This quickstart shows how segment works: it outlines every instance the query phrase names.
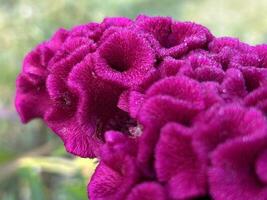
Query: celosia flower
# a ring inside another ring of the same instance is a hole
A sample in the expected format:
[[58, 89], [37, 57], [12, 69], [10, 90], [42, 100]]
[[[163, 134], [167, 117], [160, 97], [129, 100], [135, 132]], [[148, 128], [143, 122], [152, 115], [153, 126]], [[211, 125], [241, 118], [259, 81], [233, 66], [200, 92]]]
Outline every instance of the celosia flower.
[[17, 79], [16, 108], [24, 124], [34, 118], [41, 118], [63, 141], [68, 152], [83, 157], [97, 157], [100, 161], [88, 185], [88, 197], [93, 200], [178, 200], [193, 199], [236, 200], [240, 199], [267, 200], [267, 177], [265, 172], [267, 168], [267, 125], [266, 121], [267, 105], [267, 45], [252, 46], [230, 37], [216, 38], [203, 26], [190, 22], [179, 22], [167, 17], [151, 17], [140, 15], [134, 20], [122, 17], [106, 18], [100, 23], [90, 23], [77, 26], [69, 30], [59, 29], [52, 38], [39, 45], [25, 57], [22, 70]]

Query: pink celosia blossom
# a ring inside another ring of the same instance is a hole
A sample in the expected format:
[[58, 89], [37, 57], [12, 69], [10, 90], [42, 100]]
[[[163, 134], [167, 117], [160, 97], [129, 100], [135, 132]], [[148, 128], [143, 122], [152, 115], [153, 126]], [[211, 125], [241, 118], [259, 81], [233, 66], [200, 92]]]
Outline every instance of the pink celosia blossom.
[[25, 56], [22, 69], [16, 81], [17, 88], [15, 104], [22, 122], [26, 123], [35, 118], [41, 118], [63, 141], [67, 151], [78, 156], [92, 158], [97, 157], [100, 161], [88, 185], [88, 197], [93, 200], [180, 200], [195, 199], [234, 200], [245, 199], [254, 200], [267, 200], [267, 125], [266, 121], [267, 105], [267, 44], [252, 46], [232, 37], [215, 37], [204, 26], [191, 22], [180, 22], [167, 17], [151, 17], [140, 15], [134, 20], [122, 17], [106, 18], [100, 23], [89, 23], [77, 26], [69, 30], [59, 29], [52, 38], [40, 44]]

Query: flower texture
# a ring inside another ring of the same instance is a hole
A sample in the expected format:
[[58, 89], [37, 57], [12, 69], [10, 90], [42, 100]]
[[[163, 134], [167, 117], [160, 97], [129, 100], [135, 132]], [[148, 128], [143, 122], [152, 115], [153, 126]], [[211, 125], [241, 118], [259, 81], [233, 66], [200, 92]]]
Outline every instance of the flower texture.
[[39, 45], [25, 57], [22, 70], [18, 76], [15, 105], [23, 123], [40, 117], [63, 141], [67, 151], [80, 157], [99, 158], [99, 163], [88, 185], [88, 197], [93, 200], [181, 200], [196, 199], [233, 200], [244, 199], [267, 200], [267, 123], [266, 119], [267, 109], [267, 44], [253, 46], [242, 42], [235, 38], [213, 36], [207, 28], [196, 23], [175, 21], [169, 17], [152, 17], [141, 15], [134, 20], [122, 17], [106, 18], [100, 23], [90, 23], [77, 26], [69, 30], [60, 29], [48, 40]]

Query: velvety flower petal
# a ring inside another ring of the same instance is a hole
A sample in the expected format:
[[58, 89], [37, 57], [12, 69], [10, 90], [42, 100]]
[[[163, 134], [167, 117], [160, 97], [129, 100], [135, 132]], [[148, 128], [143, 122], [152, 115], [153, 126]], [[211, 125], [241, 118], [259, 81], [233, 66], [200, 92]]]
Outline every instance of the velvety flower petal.
[[78, 121], [77, 116], [75, 116], [63, 122], [58, 122], [49, 124], [49, 127], [63, 140], [66, 150], [70, 153], [81, 157], [90, 158], [95, 158], [98, 154], [99, 156], [99, 150], [102, 145], [103, 145], [103, 142], [102, 137], [100, 140], [100, 136], [93, 135], [91, 134], [95, 131], [93, 126], [89, 126], [88, 124], [83, 125], [80, 123], [76, 123], [80, 121]]
[[[139, 113], [141, 122], [144, 126], [144, 130], [140, 138], [140, 148], [138, 154], [138, 159], [141, 165], [145, 165], [149, 168], [153, 161], [153, 156], [154, 148], [159, 136], [159, 131], [162, 126], [166, 123], [170, 121], [176, 121], [182, 124], [190, 124], [190, 120], [198, 113], [198, 110], [193, 107], [188, 107], [183, 104], [165, 96], [160, 96], [151, 98], [145, 102], [142, 108]], [[168, 115], [164, 115], [163, 113], [168, 113]], [[149, 170], [144, 168], [144, 170]]]
[[156, 83], [148, 90], [146, 95], [149, 97], [143, 104], [140, 110], [137, 118], [140, 123], [144, 126], [144, 131], [140, 138], [140, 147], [138, 155], [138, 158], [141, 164], [145, 164], [146, 166], [153, 161], [153, 154], [155, 145], [159, 137], [160, 132], [160, 128], [170, 121], [174, 121], [189, 126], [191, 123], [191, 121], [197, 113], [204, 109], [204, 104], [203, 100], [202, 91], [197, 82], [186, 77], [180, 76], [172, 77], [166, 78]]
[[215, 81], [221, 83], [225, 75], [223, 70], [221, 64], [214, 59], [213, 55], [206, 51], [202, 50], [196, 50], [192, 51], [183, 59], [187, 64], [191, 66], [192, 71], [189, 75], [189, 77], [193, 78], [201, 82], [208, 81]]
[[134, 118], [136, 118], [138, 114], [140, 109], [141, 109], [141, 105], [142, 105], [145, 99], [145, 95], [141, 94], [142, 93], [134, 92], [134, 91], [130, 93], [129, 102], [129, 111], [130, 115]]
[[267, 87], [264, 86], [257, 89], [247, 95], [244, 100], [244, 103], [249, 106], [254, 106], [258, 108], [264, 112], [266, 113], [267, 111]]
[[194, 144], [196, 145], [196, 149], [203, 155], [207, 157], [211, 151], [215, 150], [217, 147], [219, 145], [235, 138], [257, 134], [264, 135], [267, 129], [266, 124], [266, 120], [262, 113], [256, 109], [243, 107], [237, 104], [228, 104], [223, 106], [219, 106], [215, 105], [204, 115], [200, 117], [200, 123], [196, 123], [196, 131], [194, 135]]
[[221, 38], [216, 38], [211, 41], [208, 46], [211, 53], [215, 53], [216, 55], [214, 56], [218, 62], [220, 62], [225, 69], [229, 68], [229, 65], [232, 61], [234, 57], [238, 58], [243, 54], [254, 53], [254, 51], [253, 47], [247, 44], [240, 42], [237, 38], [225, 37], [219, 37]]
[[188, 102], [189, 104], [193, 104], [200, 107], [200, 110], [202, 106], [203, 108], [203, 94], [200, 86], [199, 83], [191, 79], [184, 76], [178, 76], [174, 77], [171, 77], [163, 79], [159, 81], [154, 84], [147, 90], [146, 94], [149, 98], [150, 97], [158, 95], [164, 95], [169, 96], [174, 98], [178, 101], [180, 101], [186, 104]]
[[105, 143], [101, 148], [100, 158], [107, 164], [109, 164], [110, 167], [111, 165], [113, 169], [120, 170], [122, 159], [123, 161], [126, 156], [129, 156], [136, 157], [138, 144], [137, 143], [137, 139], [132, 137], [128, 137], [130, 136], [117, 131], [109, 131], [105, 132]]
[[243, 98], [246, 96], [247, 92], [245, 82], [245, 80], [242, 73], [237, 69], [231, 68], [226, 71], [226, 74], [223, 81], [221, 86], [222, 92], [223, 94], [221, 95], [225, 98], [230, 99], [236, 97]]
[[63, 44], [61, 49], [55, 54], [54, 58], [50, 61], [49, 66], [49, 70], [52, 74], [53, 73], [62, 78], [66, 78], [73, 67], [77, 64], [82, 61], [85, 56], [94, 51], [93, 41], [88, 39], [80, 38], [72, 38], [70, 39], [69, 39]]
[[119, 31], [113, 34], [101, 45], [96, 53], [92, 58], [93, 58], [94, 71], [97, 76], [101, 77], [102, 80], [117, 84], [125, 88], [134, 87], [142, 83], [145, 78], [145, 76], [153, 67], [155, 59], [153, 50], [147, 41], [140, 35], [132, 31]]
[[92, 177], [88, 187], [89, 198], [91, 199], [120, 200], [118, 199], [124, 200], [131, 189], [138, 179], [139, 177], [139, 172], [136, 166], [135, 162], [134, 157], [136, 153], [136, 140], [128, 137], [119, 132], [113, 131], [107, 131], [105, 137], [106, 143], [101, 147], [101, 151], [100, 155], [101, 161]]
[[124, 17], [106, 17], [101, 24], [101, 27], [103, 31], [103, 33], [100, 38], [100, 39], [97, 44], [100, 46], [108, 40], [108, 38], [114, 34], [115, 33], [125, 30], [131, 30], [134, 23], [133, 22], [131, 19]]
[[38, 84], [31, 80], [27, 75], [22, 74], [18, 76], [16, 84], [17, 90], [15, 103], [16, 109], [20, 116], [21, 122], [25, 123], [29, 121], [34, 118], [40, 117], [41, 118], [49, 107], [50, 103], [49, 102], [49, 98], [45, 88], [42, 82]]
[[98, 23], [94, 23], [94, 22], [92, 23], [88, 23], [83, 25], [79, 25], [72, 28], [70, 32], [70, 38], [77, 38], [75, 37], [82, 38], [92, 40], [95, 42], [98, 42], [104, 31], [103, 27]]
[[[209, 175], [210, 191], [213, 198], [217, 200], [222, 200], [226, 199], [233, 200], [245, 199], [258, 200], [265, 200], [267, 197], [267, 190], [266, 183], [260, 181], [263, 177], [259, 178], [254, 170], [256, 166], [255, 167], [258, 156], [260, 160], [265, 156], [261, 154], [266, 151], [266, 138], [262, 137], [256, 137], [252, 136], [250, 137], [245, 137], [241, 139], [229, 142], [226, 144], [220, 146], [212, 156], [212, 166], [209, 171]], [[259, 167], [258, 165], [258, 172], [260, 172]]]
[[[104, 131], [112, 128], [116, 130], [122, 130], [117, 125], [127, 118], [127, 114], [119, 110], [116, 106], [119, 96], [126, 84], [132, 87], [142, 82], [143, 77], [141, 73], [146, 73], [153, 65], [153, 55], [151, 54], [151, 59], [145, 54], [136, 55], [136, 52], [140, 53], [152, 53], [150, 52], [143, 52], [145, 47], [142, 46], [144, 40], [133, 33], [124, 32], [116, 34], [107, 41], [100, 47], [99, 54], [88, 55], [92, 50], [92, 42], [83, 38], [75, 38], [65, 43], [63, 56], [51, 65], [51, 73], [55, 74], [48, 79], [47, 83], [51, 98], [56, 99], [52, 111], [47, 115], [46, 120], [50, 127], [57, 132], [61, 132], [62, 126], [75, 132], [68, 131], [68, 135], [75, 135], [77, 139], [75, 142], [69, 141], [64, 141], [67, 145], [65, 146], [73, 149], [66, 149], [77, 155], [84, 157], [94, 157], [93, 150], [88, 147], [94, 147], [102, 143]], [[124, 62], [129, 68], [125, 72], [115, 71], [109, 66], [102, 66], [106, 68], [101, 68], [96, 57], [102, 55], [109, 62], [115, 62], [113, 68], [118, 60], [121, 62], [121, 56], [125, 57], [127, 55], [129, 59]], [[67, 121], [73, 121], [81, 126], [85, 132], [66, 127], [67, 124], [72, 127]], [[97, 144], [88, 144], [82, 140], [87, 136], [86, 142], [92, 137], [92, 143], [98, 140]], [[135, 50], [130, 46], [125, 45], [137, 44], [138, 41], [141, 49], [135, 48]], [[61, 118], [61, 122], [52, 121], [56, 118]], [[64, 137], [61, 138], [72, 140], [70, 136]], [[129, 42], [128, 37], [132, 37], [133, 41]], [[63, 119], [67, 119], [65, 123], [61, 123]], [[80, 134], [81, 141], [77, 138]], [[128, 78], [131, 83], [125, 81]], [[76, 153], [74, 149], [80, 151]], [[65, 118], [71, 117], [70, 120]], [[88, 145], [87, 151], [85, 146]], [[133, 57], [129, 57], [130, 53]], [[58, 106], [59, 103], [64, 104]], [[80, 152], [81, 149], [85, 152]], [[149, 46], [146, 47], [150, 50]], [[69, 80], [67, 83], [67, 77]], [[135, 62], [140, 61], [140, 63]], [[140, 68], [135, 68], [137, 66]]]
[[174, 76], [178, 74], [178, 73], [182, 75], [186, 75], [190, 77], [192, 77], [193, 71], [191, 66], [184, 60], [178, 60], [171, 57], [166, 57], [162, 62], [159, 69], [162, 77]]
[[125, 111], [129, 112], [130, 116], [135, 119], [136, 119], [138, 113], [145, 99], [145, 95], [139, 92], [135, 91], [130, 91], [132, 92], [127, 91], [127, 93], [124, 93], [123, 96], [120, 96], [120, 101], [119, 99], [118, 107]]
[[[69, 75], [66, 84], [69, 90], [64, 89], [64, 84], [60, 84], [60, 80], [55, 78], [54, 83], [51, 81], [47, 83], [52, 84], [59, 83], [59, 85], [50, 89], [52, 93], [64, 104], [56, 107], [56, 103], [50, 115], [47, 115], [46, 120], [49, 125], [60, 136], [63, 128], [64, 135], [66, 135], [63, 139], [66, 145], [67, 150], [70, 152], [83, 157], [93, 157], [97, 155], [99, 145], [103, 143], [104, 139], [104, 132], [111, 129], [115, 130], [128, 131], [128, 126], [125, 124], [131, 125], [135, 125], [135, 122], [129, 119], [128, 114], [118, 109], [116, 105], [117, 105], [118, 98], [122, 91], [122, 88], [108, 82], [104, 82], [92, 71], [91, 55], [89, 55], [81, 62], [73, 67]], [[55, 121], [53, 115], [57, 114], [62, 121]], [[59, 114], [68, 112], [68, 115], [64, 114], [61, 118]], [[63, 106], [67, 101], [68, 105]]]
[[208, 82], [203, 82], [201, 85], [203, 92], [205, 107], [205, 108], [209, 108], [213, 105], [215, 104], [219, 104], [224, 103], [224, 100], [221, 95], [221, 85], [220, 87], [219, 83], [211, 81], [206, 81]]
[[[49, 73], [49, 65], [51, 61], [55, 59], [55, 58], [58, 53], [59, 49], [61, 49], [63, 44], [66, 40], [68, 36], [68, 32], [63, 29], [59, 29], [54, 35], [51, 40], [44, 43], [40, 45], [34, 50], [25, 57], [23, 67], [23, 71], [21, 77], [24, 77], [17, 80], [18, 89], [16, 102], [16, 106], [23, 119], [22, 120], [26, 122], [33, 118], [38, 117], [44, 117], [46, 111], [50, 109], [51, 101], [48, 95], [46, 87], [46, 79]], [[36, 107], [36, 109], [30, 109], [33, 111], [27, 111], [29, 106], [30, 105]], [[24, 112], [28, 112], [27, 116], [23, 116]]]
[[221, 83], [225, 75], [224, 71], [222, 69], [214, 67], [204, 65], [203, 67], [197, 68], [194, 72], [194, 78], [201, 82], [204, 81], [215, 81]]
[[76, 64], [79, 64], [84, 58], [88, 54], [92, 51], [92, 40], [86, 40], [78, 38], [73, 38], [75, 39], [68, 40], [62, 45], [62, 49], [58, 51], [50, 62], [49, 68], [50, 74], [47, 79], [46, 84], [47, 89], [51, 100], [52, 100], [52, 105], [49, 111], [46, 115], [46, 120], [48, 124], [53, 123], [53, 120], [59, 119], [64, 120], [67, 118], [72, 116], [75, 112], [77, 105], [78, 98], [76, 94], [71, 90], [67, 84], [67, 81], [69, 74]]
[[61, 48], [61, 46], [66, 40], [69, 36], [70, 32], [62, 28], [61, 28], [57, 30], [48, 43], [47, 42], [48, 47], [54, 51], [56, 51]]
[[263, 68], [251, 67], [252, 66], [248, 67], [242, 67], [238, 69], [242, 72], [245, 82], [246, 88], [248, 92], [252, 92], [252, 91], [257, 89], [258, 88], [267, 84], [267, 69]]
[[139, 29], [152, 35], [154, 40], [152, 44], [155, 47], [163, 46], [163, 47], [167, 46], [167, 42], [170, 32], [171, 32], [172, 20], [170, 17], [150, 17], [143, 15], [139, 15], [137, 18], [135, 23]]
[[190, 22], [174, 22], [172, 25], [171, 29], [171, 33], [168, 38], [167, 43], [165, 46], [167, 49], [160, 54], [164, 55], [179, 56], [183, 53], [190, 50], [200, 48], [205, 46], [212, 38], [213, 37], [209, 31], [204, 27], [200, 25]]
[[128, 195], [127, 200], [152, 200], [150, 199], [157, 200], [166, 200], [166, 194], [164, 188], [159, 184], [155, 182], [146, 182], [139, 184], [133, 188], [130, 194]]
[[153, 17], [139, 16], [137, 19], [137, 23], [140, 28], [144, 31], [153, 35], [156, 40], [157, 40], [159, 48], [159, 56], [172, 56], [177, 57], [181, 56], [190, 50], [198, 48], [203, 47], [211, 40], [213, 36], [211, 34], [206, 28], [200, 25], [194, 23], [188, 22], [174, 22], [171, 18], [167, 17]]
[[108, 17], [104, 19], [102, 23], [103, 26], [104, 24], [105, 28], [110, 28], [108, 27], [114, 26], [123, 27], [131, 25], [133, 23], [131, 19], [124, 17]]
[[267, 168], [267, 149], [261, 153], [258, 157], [256, 163], [255, 169], [259, 179], [265, 184], [267, 184], [267, 176], [266, 172]]
[[253, 51], [248, 53], [246, 53], [238, 54], [234, 56], [233, 57], [231, 61], [230, 67], [243, 66], [248, 66], [259, 67], [260, 65], [260, 59], [257, 53], [256, 54], [256, 50]]
[[160, 137], [156, 147], [155, 156], [155, 165], [157, 176], [159, 180], [167, 183], [168, 193], [171, 199], [187, 199], [195, 197], [200, 197], [206, 194], [206, 170], [205, 163], [199, 157], [192, 144], [192, 133], [190, 129], [175, 123], [169, 123], [161, 129]]
[[45, 118], [48, 123], [51, 122], [59, 120], [62, 121], [66, 120], [68, 118], [72, 117], [72, 116], [75, 112], [77, 105], [77, 96], [68, 89], [64, 80], [59, 78], [58, 76], [51, 74], [50, 74], [47, 79], [47, 88], [49, 95], [51, 103], [51, 107], [48, 109], [46, 114], [46, 118]]
[[230, 48], [236, 50], [240, 52], [247, 52], [252, 51], [252, 47], [247, 44], [243, 43], [238, 39], [237, 38], [225, 37], [220, 37], [218, 38], [214, 38], [210, 44], [209, 45], [209, 50], [212, 52], [218, 53], [222, 51], [225, 47]]
[[[54, 35], [51, 40], [43, 43], [39, 45], [33, 50], [29, 53], [24, 58], [22, 71], [18, 77], [16, 84], [17, 90], [15, 102], [16, 108], [21, 118], [22, 122], [26, 123], [30, 120], [37, 117], [43, 117], [46, 111], [49, 107], [49, 100], [45, 84], [48, 73], [48, 64], [53, 57], [54, 57], [55, 53], [65, 40], [68, 34], [66, 30], [60, 29]], [[36, 109], [32, 109], [33, 106]]]
[[130, 91], [129, 90], [125, 90], [127, 91], [122, 92], [119, 98], [117, 106], [122, 110], [126, 112], [129, 112], [129, 95]]
[[260, 61], [260, 67], [265, 68], [267, 68], [267, 45], [265, 44], [261, 44], [263, 45], [258, 45], [255, 47], [259, 57]]
[[204, 67], [208, 66], [214, 68], [218, 68], [222, 69], [222, 67], [220, 63], [216, 61], [211, 53], [206, 51], [194, 50], [196, 51], [191, 51], [188, 55], [184, 60], [187, 60], [185, 61], [189, 62], [193, 69], [201, 68]]
[[152, 68], [150, 72], [145, 75], [144, 78], [143, 82], [138, 86], [136, 90], [142, 93], [146, 93], [144, 92], [148, 90], [148, 88], [149, 88], [155, 83], [161, 79], [161, 76], [159, 70], [156, 68]]
[[92, 135], [97, 132], [96, 123], [91, 122], [84, 118], [87, 115], [85, 114], [88, 110], [87, 107], [88, 101], [86, 92], [80, 93], [71, 85], [67, 84], [67, 80], [61, 79], [54, 75], [49, 75], [47, 85], [51, 101], [52, 101], [50, 109], [46, 113], [45, 117], [45, 121], [48, 125], [56, 134], [60, 136], [63, 141], [67, 151], [73, 154], [83, 157], [95, 157], [98, 153], [99, 146], [103, 143], [103, 137], [98, 135]]
[[47, 67], [48, 63], [52, 57], [53, 57], [54, 53], [50, 48], [48, 48], [46, 43], [44, 43], [36, 47], [36, 49], [35, 49], [26, 56], [23, 62], [23, 66], [22, 73], [23, 73], [28, 76], [28, 77], [34, 81], [39, 83], [42, 81], [44, 81], [48, 73], [47, 71]]
[[68, 38], [49, 63], [49, 68], [50, 74], [46, 81], [46, 85], [50, 101], [50, 107], [45, 114], [44, 120], [53, 131], [60, 136], [64, 143], [68, 152], [85, 157], [92, 157], [95, 155], [93, 149], [97, 152], [97, 148], [102, 142], [97, 140], [97, 138], [91, 138], [92, 143], [91, 145], [89, 139], [91, 134], [90, 132], [94, 129], [83, 122], [79, 121], [78, 113], [83, 102], [81, 97], [77, 91], [69, 86], [68, 82], [68, 78], [73, 68], [78, 64], [83, 63], [82, 61], [92, 50], [92, 40], [86, 39], [79, 37], [74, 37], [72, 38]]
[[88, 195], [91, 200], [124, 200], [131, 189], [137, 180], [137, 170], [133, 161], [128, 156], [126, 159], [120, 162], [121, 167], [119, 171], [115, 170], [110, 166], [107, 165], [102, 161], [99, 163], [88, 185]]
[[94, 112], [97, 116], [99, 114], [105, 118], [107, 118], [103, 116], [108, 116], [112, 113], [119, 109], [116, 106], [119, 96], [123, 92], [122, 88], [118, 85], [103, 81], [101, 76], [99, 76], [94, 72], [93, 68], [94, 66], [92, 62], [92, 56], [88, 55], [82, 62], [75, 66], [69, 75], [68, 80], [68, 86], [78, 93], [79, 98], [80, 96], [81, 106], [79, 112], [80, 119], [85, 118], [92, 118], [93, 121], [97, 119], [101, 119], [100, 115], [97, 117], [93, 115]]

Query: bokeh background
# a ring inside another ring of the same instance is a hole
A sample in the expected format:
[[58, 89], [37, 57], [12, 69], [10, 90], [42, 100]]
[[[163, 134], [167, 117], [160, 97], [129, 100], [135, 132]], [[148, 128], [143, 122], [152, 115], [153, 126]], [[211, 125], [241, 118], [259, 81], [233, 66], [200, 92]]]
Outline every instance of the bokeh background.
[[15, 79], [20, 70], [23, 57], [29, 50], [42, 41], [47, 39], [60, 27], [67, 28], [90, 21], [102, 21], [105, 16], [126, 16], [132, 18], [141, 13], [152, 15], [166, 15], [171, 16], [177, 20], [195, 21], [206, 26], [217, 36], [233, 36], [251, 44], [267, 42], [267, 0], [261, 0], [177, 0], [0, 0], [0, 200], [87, 200], [86, 189], [86, 184], [96, 165], [96, 160], [76, 158], [66, 153], [62, 144], [57, 137], [38, 120], [33, 121], [26, 125], [21, 124], [13, 106], [13, 101], [15, 89]]

